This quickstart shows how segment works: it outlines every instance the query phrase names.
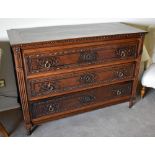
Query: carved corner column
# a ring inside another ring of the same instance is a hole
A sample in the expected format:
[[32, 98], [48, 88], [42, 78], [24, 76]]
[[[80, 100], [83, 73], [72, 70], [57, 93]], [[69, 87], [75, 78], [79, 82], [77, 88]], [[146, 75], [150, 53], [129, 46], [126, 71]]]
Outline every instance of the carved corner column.
[[135, 75], [134, 76], [135, 78], [133, 82], [133, 84], [132, 88], [133, 86], [132, 91], [132, 96], [129, 102], [129, 108], [133, 108], [131, 107], [135, 104], [136, 100], [136, 94], [138, 82], [139, 72], [141, 60], [142, 52], [143, 48], [144, 34], [141, 34], [140, 38], [138, 39], [140, 40], [138, 50], [138, 55], [135, 68]]
[[28, 136], [31, 132], [32, 125], [30, 117], [29, 108], [28, 100], [27, 97], [26, 86], [24, 78], [25, 78], [24, 76], [24, 72], [22, 59], [21, 48], [19, 47], [13, 47], [13, 52], [15, 64], [16, 74], [18, 81], [17, 79], [18, 84], [19, 88], [18, 86], [20, 96], [21, 106], [22, 104], [23, 115], [25, 123], [25, 126], [27, 130], [27, 131]]

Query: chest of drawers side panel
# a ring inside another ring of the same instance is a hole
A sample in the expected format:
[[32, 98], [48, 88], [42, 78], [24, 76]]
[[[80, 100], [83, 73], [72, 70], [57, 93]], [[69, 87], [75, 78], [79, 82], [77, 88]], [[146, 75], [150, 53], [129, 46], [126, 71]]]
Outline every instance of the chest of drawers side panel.
[[133, 83], [132, 94], [132, 96], [129, 102], [129, 108], [130, 108], [135, 104], [136, 98], [136, 94], [138, 82], [139, 74], [141, 59], [143, 49], [144, 35], [140, 37], [140, 42], [138, 48], [139, 55], [138, 56], [136, 63], [134, 76], [135, 76]]
[[32, 126], [30, 114], [29, 109], [28, 99], [27, 95], [26, 86], [26, 82], [24, 73], [24, 69], [22, 55], [20, 47], [13, 47], [12, 50], [13, 50], [13, 54], [15, 66], [15, 68], [17, 79], [18, 87], [20, 98], [23, 114], [24, 119], [26, 128], [29, 132], [29, 130]]

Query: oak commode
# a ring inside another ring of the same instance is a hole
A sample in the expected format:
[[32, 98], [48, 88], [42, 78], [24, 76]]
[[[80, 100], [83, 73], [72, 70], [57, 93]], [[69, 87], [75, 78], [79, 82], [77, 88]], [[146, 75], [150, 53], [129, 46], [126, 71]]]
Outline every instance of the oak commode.
[[62, 26], [44, 27], [8, 30], [8, 34], [14, 58], [16, 72], [20, 98], [23, 112], [26, 129], [30, 133], [33, 125], [37, 125], [44, 122], [95, 109], [127, 101], [129, 101], [129, 108], [133, 105], [136, 94], [136, 89], [138, 81], [138, 75], [142, 51], [144, 37], [146, 32], [120, 23], [107, 23], [105, 24], [90, 24], [78, 25]]

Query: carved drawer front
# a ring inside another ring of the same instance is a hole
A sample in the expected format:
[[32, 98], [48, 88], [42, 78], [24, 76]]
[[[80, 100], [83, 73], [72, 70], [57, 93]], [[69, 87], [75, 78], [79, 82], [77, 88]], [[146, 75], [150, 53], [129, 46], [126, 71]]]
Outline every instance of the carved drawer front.
[[132, 84], [131, 82], [125, 82], [127, 83], [116, 84], [98, 88], [91, 89], [86, 91], [83, 91], [78, 93], [74, 93], [67, 95], [56, 97], [55, 97], [52, 99], [48, 99], [35, 102], [34, 102], [30, 104], [30, 108], [32, 119], [38, 118], [42, 116], [53, 114], [54, 115], [55, 114], [62, 113], [67, 111], [70, 112], [73, 110], [78, 110], [78, 109], [94, 105], [94, 106], [98, 104], [104, 104], [105, 101], [109, 101], [114, 99], [123, 97], [132, 95], [131, 94]]
[[129, 80], [133, 77], [135, 65], [131, 63], [127, 63], [129, 64], [124, 64], [107, 67], [103, 67], [76, 72], [74, 72], [66, 74], [61, 74], [45, 78], [32, 79], [28, 80], [28, 92], [29, 100], [41, 99], [46, 97], [55, 96], [59, 94], [63, 94], [67, 92], [69, 93], [81, 90], [88, 88], [97, 86], [117, 81], [128, 80]]
[[58, 50], [53, 50], [49, 48], [49, 50], [37, 49], [33, 50], [33, 52], [29, 52], [27, 53], [25, 52], [24, 56], [26, 67], [27, 75], [33, 75], [31, 74], [41, 73], [49, 71], [57, 71], [61, 69], [72, 69], [78, 67], [91, 65], [104, 63], [106, 62], [119, 61], [125, 59], [133, 59], [137, 56], [138, 50], [138, 41], [131, 41], [133, 42], [115, 43], [114, 43], [103, 45], [94, 46], [82, 47]]

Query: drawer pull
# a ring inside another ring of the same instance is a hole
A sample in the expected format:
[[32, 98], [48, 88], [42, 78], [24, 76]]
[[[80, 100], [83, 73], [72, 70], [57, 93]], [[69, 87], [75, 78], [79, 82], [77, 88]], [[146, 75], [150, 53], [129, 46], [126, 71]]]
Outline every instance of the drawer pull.
[[49, 112], [53, 112], [55, 108], [51, 105], [50, 105], [48, 109]]
[[53, 91], [55, 88], [55, 86], [50, 83], [46, 84], [48, 83], [46, 83], [42, 85], [40, 90], [45, 91]]
[[123, 94], [122, 93], [122, 91], [121, 90], [117, 90], [116, 94], [119, 95]]
[[50, 90], [54, 90], [54, 86], [49, 83], [47, 88]]
[[45, 63], [45, 68], [50, 68], [51, 66], [50, 62], [47, 60]]
[[116, 50], [116, 55], [119, 57], [123, 57], [121, 58], [128, 57], [135, 56], [136, 52], [136, 46], [131, 46], [122, 48]]
[[126, 52], [125, 51], [121, 51], [121, 52], [120, 56], [123, 57], [127, 56], [126, 55]]
[[49, 68], [58, 66], [59, 65], [58, 58], [56, 57], [51, 57], [41, 58], [41, 56], [38, 60], [38, 64], [40, 64], [40, 68], [45, 68], [49, 69]]
[[124, 74], [123, 72], [117, 72], [118, 77], [121, 78], [125, 75]]

